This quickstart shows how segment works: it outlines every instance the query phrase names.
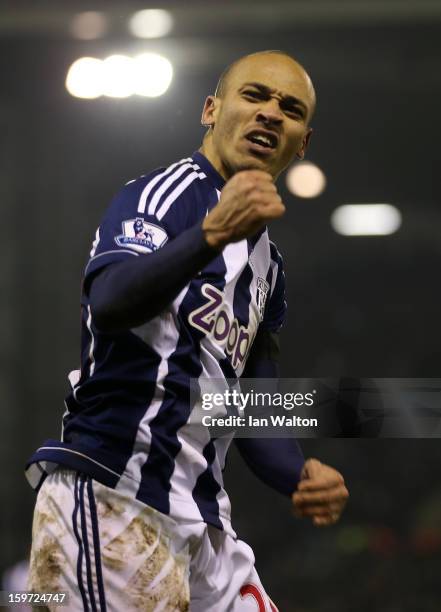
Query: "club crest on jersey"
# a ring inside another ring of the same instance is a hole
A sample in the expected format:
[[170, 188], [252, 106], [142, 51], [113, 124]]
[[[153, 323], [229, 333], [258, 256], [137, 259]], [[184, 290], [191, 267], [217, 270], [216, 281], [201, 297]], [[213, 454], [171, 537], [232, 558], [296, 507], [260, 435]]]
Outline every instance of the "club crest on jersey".
[[126, 220], [122, 224], [122, 234], [115, 237], [115, 241], [119, 246], [131, 249], [141, 253], [154, 252], [166, 243], [168, 239], [167, 233], [160, 227], [145, 221], [141, 218]]
[[264, 279], [262, 277], [258, 277], [257, 282], [256, 300], [259, 312], [261, 319], [263, 319], [265, 308], [266, 301], [268, 293], [270, 287], [268, 282]]

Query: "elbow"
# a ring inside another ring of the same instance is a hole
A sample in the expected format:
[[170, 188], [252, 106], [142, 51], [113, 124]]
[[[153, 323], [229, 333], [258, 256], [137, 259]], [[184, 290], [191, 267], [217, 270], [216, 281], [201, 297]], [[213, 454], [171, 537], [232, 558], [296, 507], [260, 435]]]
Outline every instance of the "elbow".
[[102, 297], [102, 292], [98, 291], [96, 285], [92, 284], [89, 293], [89, 304], [91, 320], [94, 328], [100, 333], [108, 334], [123, 331], [119, 326], [121, 322], [121, 318], [120, 318], [110, 302]]
[[108, 287], [106, 270], [93, 279], [86, 291], [86, 296], [88, 293], [91, 319], [94, 328], [100, 333], [110, 334], [118, 332], [123, 330], [119, 328], [120, 322], [120, 318], [115, 310], [112, 306], [112, 302], [108, 297]]
[[91, 298], [90, 303], [90, 309], [91, 319], [94, 327], [98, 332], [107, 334], [114, 333], [118, 331], [123, 331], [117, 329], [116, 321], [116, 317], [111, 315], [113, 314], [102, 304], [94, 302]]
[[130, 292], [120, 287], [121, 278], [108, 275], [107, 270], [94, 279], [89, 288], [89, 304], [93, 324], [98, 332], [109, 334], [121, 333], [140, 326], [149, 321], [159, 314], [160, 306], [158, 300], [151, 298], [148, 305], [143, 300], [131, 290]]
[[157, 313], [144, 311], [142, 314], [130, 312], [130, 308], [126, 307], [122, 310], [114, 308], [110, 303], [102, 303], [97, 300], [92, 300], [91, 296], [90, 303], [90, 310], [93, 324], [98, 332], [108, 334], [113, 334], [125, 332], [142, 325], [148, 322], [155, 317]]

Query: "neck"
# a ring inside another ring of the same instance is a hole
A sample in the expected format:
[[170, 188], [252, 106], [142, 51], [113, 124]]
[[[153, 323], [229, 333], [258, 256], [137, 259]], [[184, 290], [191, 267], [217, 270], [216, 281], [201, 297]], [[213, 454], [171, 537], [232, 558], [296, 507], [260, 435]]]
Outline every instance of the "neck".
[[227, 181], [231, 175], [225, 167], [216, 151], [213, 143], [211, 131], [209, 131], [204, 137], [199, 152], [203, 154], [220, 175]]
[[[218, 173], [222, 176], [225, 181], [227, 181], [234, 175], [236, 171], [255, 169], [260, 169], [259, 166], [248, 166], [234, 170], [224, 164], [215, 147], [213, 141], [212, 133], [210, 129], [204, 137], [200, 149], [199, 147], [199, 152], [205, 156]], [[279, 176], [280, 172], [273, 176], [273, 182], [275, 182]], [[265, 171], [269, 173], [269, 169]]]

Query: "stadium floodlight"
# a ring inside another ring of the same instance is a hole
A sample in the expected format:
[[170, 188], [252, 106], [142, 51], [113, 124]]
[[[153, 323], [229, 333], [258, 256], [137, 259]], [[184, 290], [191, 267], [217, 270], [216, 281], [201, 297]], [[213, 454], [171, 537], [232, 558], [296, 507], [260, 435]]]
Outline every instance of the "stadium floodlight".
[[338, 233], [345, 236], [380, 236], [392, 234], [398, 230], [401, 225], [402, 219], [400, 211], [394, 205], [383, 203], [378, 203], [374, 204], [348, 204], [340, 206], [331, 214], [331, 224], [334, 230]]
[[165, 36], [173, 29], [173, 18], [170, 12], [162, 9], [147, 9], [136, 12], [131, 18], [129, 22], [129, 29], [132, 34], [139, 38], [157, 38]]
[[103, 60], [90, 57], [84, 57], [77, 60], [70, 66], [66, 79], [66, 88], [72, 96], [91, 99], [103, 96], [118, 98], [125, 98], [135, 94], [152, 98], [160, 96], [166, 92], [170, 85], [173, 77], [173, 67], [169, 60], [162, 56], [154, 53], [145, 53], [133, 58], [123, 55], [112, 55]]
[[173, 67], [169, 60], [162, 56], [154, 53], [146, 53], [133, 58], [133, 67], [135, 86], [133, 92], [141, 96], [156, 97], [163, 95], [170, 86], [173, 76]]
[[80, 98], [89, 99], [97, 98], [103, 94], [103, 61], [96, 58], [90, 57], [82, 57], [75, 61], [70, 67], [68, 71], [65, 83], [66, 89], [72, 96]]
[[293, 165], [288, 172], [286, 176], [286, 185], [290, 192], [301, 198], [311, 198], [318, 197], [324, 190], [326, 186], [326, 177], [320, 168], [314, 163], [307, 161], [301, 161]]
[[124, 55], [111, 55], [104, 60], [102, 65], [103, 75], [103, 95], [110, 97], [123, 98], [131, 96], [134, 92], [135, 83], [134, 76], [134, 62], [132, 58]]

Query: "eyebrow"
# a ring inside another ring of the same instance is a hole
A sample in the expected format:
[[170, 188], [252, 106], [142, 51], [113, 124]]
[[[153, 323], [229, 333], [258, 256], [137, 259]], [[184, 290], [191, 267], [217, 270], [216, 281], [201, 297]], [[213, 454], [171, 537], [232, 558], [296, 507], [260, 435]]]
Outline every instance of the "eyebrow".
[[[241, 90], [245, 87], [254, 87], [260, 91], [264, 94], [269, 96], [277, 91], [263, 84], [258, 82], [249, 82], [242, 85]], [[294, 96], [290, 95], [286, 95], [281, 97], [285, 104], [299, 105], [303, 108], [306, 113], [308, 113], [308, 108], [304, 102], [298, 98]]]

